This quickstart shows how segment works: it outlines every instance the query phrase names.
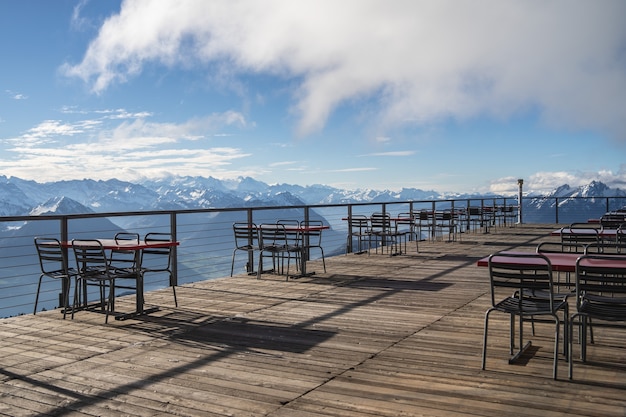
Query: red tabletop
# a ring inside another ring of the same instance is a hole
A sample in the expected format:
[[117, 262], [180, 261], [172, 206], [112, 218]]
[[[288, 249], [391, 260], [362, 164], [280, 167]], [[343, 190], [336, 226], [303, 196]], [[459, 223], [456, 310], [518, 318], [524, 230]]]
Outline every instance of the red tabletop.
[[[552, 266], [553, 271], [568, 272], [575, 272], [576, 268], [576, 261], [583, 255], [578, 253], [544, 252], [540, 253], [548, 258]], [[605, 259], [586, 259], [584, 263], [613, 268], [622, 268], [626, 270], [626, 256], [620, 255], [607, 255]], [[531, 265], [536, 264], [540, 261], [532, 258], [511, 258], [506, 261], [513, 261], [522, 265]], [[489, 256], [480, 259], [476, 265], [482, 267], [487, 267]], [[502, 254], [509, 254], [530, 253], [532, 252], [510, 251], [503, 251]]]
[[[570, 272], [574, 272], [576, 268], [576, 260], [583, 255], [576, 253], [563, 253], [557, 252], [559, 253], [540, 253], [545, 256], [550, 260], [553, 271]], [[522, 265], [529, 265], [538, 264], [538, 260], [531, 258], [515, 258], [508, 261], [514, 261]], [[487, 267], [489, 256], [480, 259], [477, 263], [477, 266], [483, 267]], [[534, 252], [509, 251], [505, 251], [501, 254], [518, 254], [522, 253], [531, 254]]]
[[[146, 242], [142, 240], [138, 242], [133, 240], [117, 240], [110, 238], [105, 239], [97, 239], [102, 245], [104, 249], [123, 250], [140, 250], [150, 248], [162, 248], [174, 246], [178, 246], [180, 242], [174, 241], [152, 241]], [[72, 248], [72, 241], [64, 241], [60, 244], [66, 248]]]
[[[601, 229], [587, 228], [573, 228], [576, 234], [583, 235], [587, 234], [591, 236], [595, 235], [596, 233], [601, 237], [616, 237], [617, 233], [617, 229], [605, 229], [599, 230]], [[561, 234], [569, 234], [570, 229], [566, 227], [566, 228], [562, 229], [558, 229], [551, 232], [551, 236], [561, 236]]]

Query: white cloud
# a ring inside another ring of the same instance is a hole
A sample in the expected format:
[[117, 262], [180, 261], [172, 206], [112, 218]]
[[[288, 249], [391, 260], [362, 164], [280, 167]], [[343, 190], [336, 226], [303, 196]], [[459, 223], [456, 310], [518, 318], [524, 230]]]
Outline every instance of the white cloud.
[[[46, 179], [50, 181], [88, 177], [103, 178], [136, 179], [139, 174], [150, 178], [167, 172], [183, 175], [209, 175], [227, 177], [235, 177], [243, 173], [229, 169], [233, 161], [251, 156], [236, 147], [215, 146], [211, 142], [215, 132], [224, 127], [230, 126], [245, 127], [247, 121], [240, 113], [228, 112], [190, 119], [181, 123], [161, 123], [149, 122], [138, 113], [139, 118], [120, 121], [117, 117], [110, 118], [110, 114], [129, 114], [125, 111], [97, 112], [101, 114], [101, 119], [88, 119], [72, 122], [57, 120], [45, 120], [18, 137], [5, 140], [14, 146], [6, 151], [14, 154], [15, 158], [3, 158], [0, 162], [0, 170], [21, 178], [39, 179], [42, 171], [46, 173]], [[66, 111], [70, 113], [84, 114], [76, 109]]]
[[626, 74], [624, 70], [626, 39], [626, 2], [615, 0], [598, 2], [561, 0], [531, 1], [384, 0], [319, 0], [306, 2], [286, 0], [209, 2], [204, 0], [190, 0], [178, 3], [147, 0], [125, 0], [119, 13], [106, 20], [79, 64], [63, 66], [67, 75], [79, 77], [91, 84], [93, 91], [102, 92], [112, 83], [125, 82], [139, 74], [147, 63], [155, 62], [169, 66], [203, 65], [217, 62], [235, 72], [267, 73], [302, 80], [294, 96], [294, 108], [299, 114], [299, 131], [304, 134], [322, 129], [329, 115], [339, 104], [356, 99], [375, 99], [379, 106], [379, 123], [390, 125], [410, 123], [431, 123], [450, 118], [463, 119], [479, 116], [505, 117], [536, 108], [545, 122], [563, 128], [604, 130], [623, 140], [626, 136], [625, 118]]
[[10, 90], [5, 90], [6, 92], [10, 97], [11, 98], [15, 100], [24, 100], [28, 99], [28, 96], [24, 95], [25, 94], [15, 92]]

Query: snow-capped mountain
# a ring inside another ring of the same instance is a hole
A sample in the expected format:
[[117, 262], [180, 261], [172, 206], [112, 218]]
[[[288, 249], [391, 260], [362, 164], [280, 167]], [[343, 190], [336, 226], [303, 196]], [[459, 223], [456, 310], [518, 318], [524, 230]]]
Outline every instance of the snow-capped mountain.
[[[249, 177], [223, 181], [210, 177], [173, 177], [134, 183], [114, 179], [105, 181], [91, 179], [40, 183], [12, 177], [0, 176], [0, 216], [34, 215], [55, 213], [59, 214], [101, 212], [122, 212], [129, 211], [243, 207], [276, 205], [281, 206], [398, 201], [438, 200], [451, 197], [434, 192], [411, 188], [405, 188], [399, 191], [365, 189], [345, 190], [323, 185], [304, 186], [289, 184], [269, 185]], [[581, 200], [574, 197], [626, 197], [626, 190], [612, 189], [600, 182], [595, 181], [585, 186], [573, 188], [568, 185], [561, 186], [548, 195], [525, 200], [524, 205], [532, 206], [535, 210], [543, 208], [553, 210], [558, 196], [559, 209], [563, 211], [567, 207], [578, 210], [580, 205], [591, 204], [594, 200]], [[455, 195], [456, 199], [490, 197], [500, 197], [499, 196]]]

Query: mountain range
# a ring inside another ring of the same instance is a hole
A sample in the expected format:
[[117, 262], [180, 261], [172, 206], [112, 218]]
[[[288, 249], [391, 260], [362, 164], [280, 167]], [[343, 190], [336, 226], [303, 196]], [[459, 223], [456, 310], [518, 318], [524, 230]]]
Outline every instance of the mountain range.
[[[249, 177], [242, 177], [235, 180], [221, 180], [211, 177], [171, 177], [134, 183], [115, 179], [107, 180], [96, 180], [88, 179], [40, 183], [15, 177], [0, 176], [0, 216], [9, 216], [103, 212], [120, 212], [131, 211], [268, 206], [283, 206], [329, 204], [456, 199], [501, 198], [497, 195], [460, 194], [452, 195], [406, 187], [399, 191], [366, 189], [345, 190], [325, 185], [304, 186], [289, 184], [270, 185]], [[611, 188], [600, 182], [595, 181], [581, 187], [560, 186], [547, 195], [532, 197], [533, 205], [549, 204], [556, 197], [564, 201], [576, 197], [626, 197], [626, 191], [619, 188]]]

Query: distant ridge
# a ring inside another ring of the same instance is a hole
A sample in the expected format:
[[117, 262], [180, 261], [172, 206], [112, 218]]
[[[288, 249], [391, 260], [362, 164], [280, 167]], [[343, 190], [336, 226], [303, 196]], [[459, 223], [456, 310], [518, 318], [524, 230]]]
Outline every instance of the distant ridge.
[[[157, 180], [146, 180], [136, 183], [113, 179], [104, 181], [90, 179], [42, 183], [13, 177], [0, 176], [0, 216], [8, 216], [102, 212], [120, 212], [131, 211], [242, 207], [275, 205], [277, 206], [356, 203], [456, 199], [500, 198], [500, 195], [460, 194], [452, 195], [412, 188], [404, 188], [399, 191], [364, 189], [345, 190], [323, 185], [304, 186], [289, 184], [269, 185], [249, 177], [241, 177], [235, 180], [221, 180], [211, 177], [170, 177]], [[587, 185], [573, 188], [566, 184], [557, 188], [547, 195], [537, 196], [538, 199], [549, 197], [569, 198], [576, 197], [626, 197], [626, 192], [618, 188], [613, 189], [598, 181], [593, 181]], [[516, 197], [506, 196], [512, 200]]]

